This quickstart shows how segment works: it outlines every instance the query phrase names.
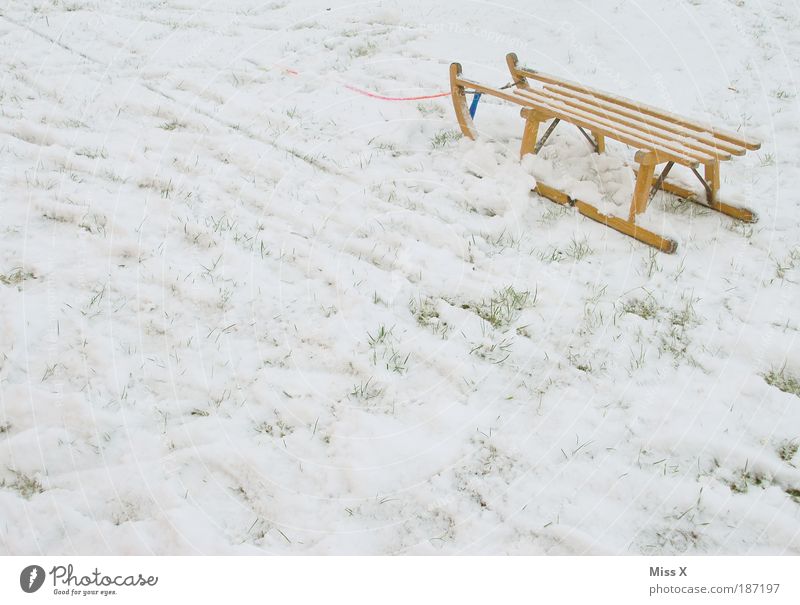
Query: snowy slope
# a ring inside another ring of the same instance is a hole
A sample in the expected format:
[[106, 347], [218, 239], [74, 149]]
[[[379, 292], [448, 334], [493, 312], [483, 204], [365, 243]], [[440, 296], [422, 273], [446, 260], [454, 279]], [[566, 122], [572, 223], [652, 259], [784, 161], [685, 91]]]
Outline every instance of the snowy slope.
[[[787, 3], [719, 0], [562, 2], [290, 2], [86, 1], [5, 2], [0, 9], [0, 196], [0, 554], [461, 553], [800, 553], [800, 342], [800, 203], [800, 114], [795, 77], [800, 67], [800, 11]], [[446, 90], [448, 64], [460, 60], [468, 77], [503, 85], [508, 79], [503, 57], [511, 50], [532, 66], [761, 137], [763, 148], [722, 167], [724, 194], [757, 210], [761, 222], [749, 226], [659, 194], [642, 222], [680, 242], [677, 255], [665, 255], [530, 194], [534, 175], [621, 214], [632, 191], [631, 150], [610, 143], [607, 156], [593, 155], [577, 131], [560, 127], [537, 159], [517, 159], [522, 123], [515, 108], [487, 99], [478, 108], [479, 142], [460, 139], [449, 98], [394, 103], [358, 94], [347, 85], [389, 96], [427, 95]]]

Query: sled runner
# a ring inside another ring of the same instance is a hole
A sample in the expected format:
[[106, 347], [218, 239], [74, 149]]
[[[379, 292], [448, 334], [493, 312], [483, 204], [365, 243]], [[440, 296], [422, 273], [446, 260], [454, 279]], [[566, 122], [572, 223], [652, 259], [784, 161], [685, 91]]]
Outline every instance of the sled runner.
[[[605, 150], [605, 139], [609, 138], [636, 149], [636, 181], [627, 219], [604, 214], [592, 205], [542, 183], [537, 183], [535, 192], [555, 202], [575, 207], [581, 214], [667, 253], [675, 252], [677, 245], [675, 241], [636, 225], [636, 217], [645, 211], [649, 202], [659, 189], [746, 222], [754, 222], [758, 219], [754, 212], [725, 203], [718, 199], [720, 180], [720, 163], [760, 147], [760, 142], [735, 132], [724, 130], [622, 97], [519, 66], [516, 54], [510, 53], [505, 57], [514, 83], [506, 87], [495, 88], [462, 77], [461, 64], [453, 63], [450, 67], [451, 90], [456, 116], [462, 133], [471, 139], [477, 138], [473, 119], [480, 94], [487, 94], [522, 106], [521, 115], [525, 120], [520, 155], [537, 154], [560, 121], [578, 128], [598, 154]], [[700, 194], [665, 179], [675, 164], [689, 168], [703, 185]], [[467, 103], [467, 92], [475, 93], [471, 107]], [[540, 128], [549, 121], [549, 125], [539, 139]], [[662, 165], [660, 173], [656, 178], [656, 168]]]

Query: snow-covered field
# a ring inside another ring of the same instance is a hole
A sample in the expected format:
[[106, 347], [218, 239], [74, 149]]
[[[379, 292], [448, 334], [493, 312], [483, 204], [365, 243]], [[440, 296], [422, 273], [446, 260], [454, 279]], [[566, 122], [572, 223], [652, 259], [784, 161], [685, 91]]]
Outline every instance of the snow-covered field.
[[[557, 554], [800, 553], [800, 203], [800, 108], [795, 77], [800, 67], [800, 8], [775, 1], [433, 2], [83, 1], [4, 2], [0, 10], [0, 208], [0, 554], [465, 553]], [[761, 150], [723, 165], [723, 195], [756, 209], [762, 220], [750, 226], [659, 193], [641, 222], [679, 241], [678, 254], [667, 256], [529, 193], [535, 176], [624, 216], [632, 188], [631, 150], [610, 142], [606, 156], [593, 154], [577, 130], [561, 126], [537, 158], [519, 162], [519, 109], [484, 97], [476, 115], [482, 138], [474, 142], [460, 138], [449, 98], [394, 103], [360, 94], [348, 86], [388, 96], [428, 95], [447, 90], [449, 62], [463, 62], [465, 76], [499, 85], [509, 81], [503, 56], [515, 50], [525, 64], [736, 129], [764, 140]]]

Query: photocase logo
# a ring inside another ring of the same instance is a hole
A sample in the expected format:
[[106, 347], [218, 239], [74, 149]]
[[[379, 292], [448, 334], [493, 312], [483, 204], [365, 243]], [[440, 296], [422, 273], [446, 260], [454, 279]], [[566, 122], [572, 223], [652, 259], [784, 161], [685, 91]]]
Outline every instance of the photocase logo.
[[27, 593], [33, 593], [40, 589], [45, 580], [45, 572], [43, 568], [37, 565], [30, 565], [22, 570], [20, 577], [20, 585], [23, 591]]
[[105, 596], [117, 594], [119, 588], [140, 587], [153, 587], [157, 585], [159, 580], [158, 576], [138, 574], [121, 575], [106, 575], [96, 567], [90, 572], [83, 575], [75, 573], [75, 569], [71, 563], [67, 565], [57, 565], [47, 572], [39, 565], [31, 565], [24, 568], [20, 574], [20, 588], [27, 593], [33, 593], [38, 591], [43, 585], [48, 574], [53, 581], [53, 595], [98, 595]]

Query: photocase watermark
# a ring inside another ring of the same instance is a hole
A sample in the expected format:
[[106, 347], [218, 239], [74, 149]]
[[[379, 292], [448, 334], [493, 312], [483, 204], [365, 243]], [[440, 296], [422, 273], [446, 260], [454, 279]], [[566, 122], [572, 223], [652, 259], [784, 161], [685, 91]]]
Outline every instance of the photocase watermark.
[[476, 26], [463, 25], [452, 22], [441, 22], [435, 23], [422, 24], [422, 28], [431, 31], [434, 35], [449, 34], [453, 34], [468, 35], [484, 41], [495, 43], [503, 43], [509, 48], [519, 52], [527, 50], [530, 46], [530, 40], [508, 35], [498, 31]]
[[24, 568], [20, 574], [20, 588], [27, 593], [33, 593], [42, 588], [48, 575], [52, 579], [53, 594], [68, 596], [109, 596], [117, 594], [117, 588], [126, 587], [155, 587], [159, 580], [158, 576], [138, 574], [122, 575], [109, 575], [105, 574], [97, 568], [85, 575], [76, 574], [73, 564], [53, 566], [47, 573], [41, 566], [31, 565]]
[[23, 591], [27, 593], [33, 593], [40, 589], [45, 580], [45, 572], [43, 568], [37, 565], [30, 565], [23, 569], [20, 575], [20, 586]]

